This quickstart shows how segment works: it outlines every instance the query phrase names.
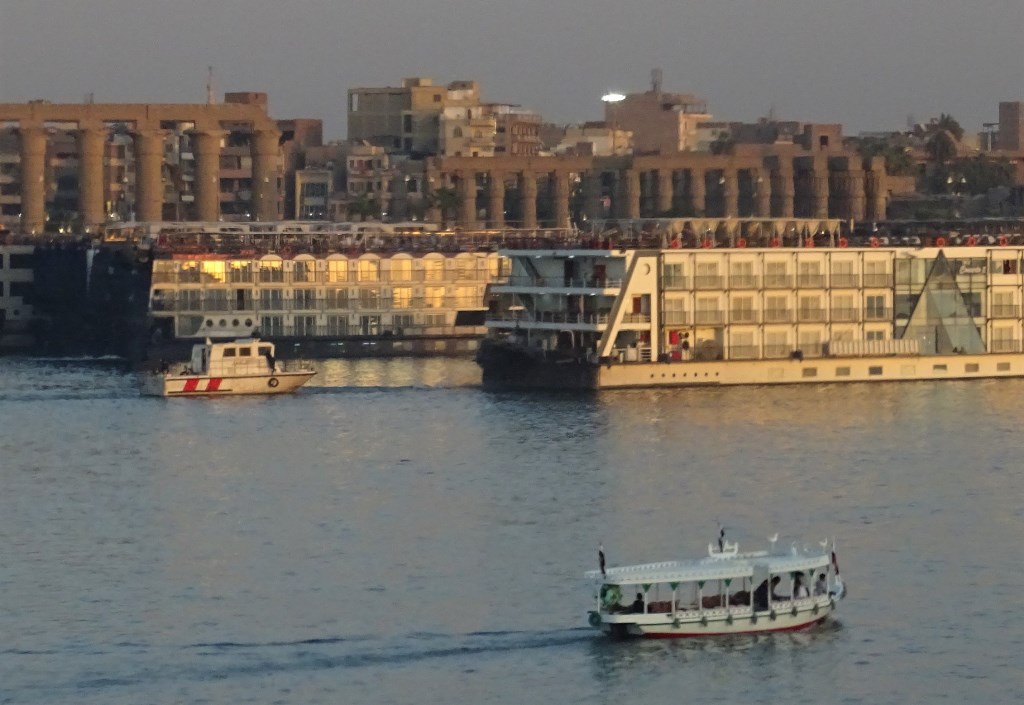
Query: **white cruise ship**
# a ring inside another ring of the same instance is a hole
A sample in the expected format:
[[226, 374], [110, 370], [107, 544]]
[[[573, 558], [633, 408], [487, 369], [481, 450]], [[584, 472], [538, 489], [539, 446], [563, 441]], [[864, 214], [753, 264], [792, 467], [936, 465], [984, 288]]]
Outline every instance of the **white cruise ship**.
[[[153, 254], [150, 310], [156, 340], [178, 342], [244, 337], [255, 331], [265, 338], [290, 341], [308, 351], [351, 355], [372, 354], [367, 344], [391, 354], [472, 354], [483, 335], [489, 285], [507, 276], [507, 261], [496, 252], [500, 240], [488, 233], [439, 233], [369, 224], [191, 224], [165, 224], [146, 234]], [[122, 230], [123, 237], [139, 239], [139, 231]]]
[[509, 281], [494, 287], [500, 305], [487, 318], [488, 335], [477, 355], [485, 384], [532, 388], [608, 388], [951, 379], [1024, 376], [1022, 301], [1024, 297], [1024, 250], [1021, 235], [948, 235], [906, 239], [902, 246], [880, 236], [845, 237], [837, 229], [822, 236], [792, 239], [773, 237], [683, 240], [660, 234], [615, 241], [549, 243], [548, 247], [502, 251], [512, 261]]

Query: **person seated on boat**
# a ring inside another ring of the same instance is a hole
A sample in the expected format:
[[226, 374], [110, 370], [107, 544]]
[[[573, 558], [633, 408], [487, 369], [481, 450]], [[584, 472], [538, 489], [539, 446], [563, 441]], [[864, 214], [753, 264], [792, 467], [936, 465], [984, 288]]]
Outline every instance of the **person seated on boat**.
[[793, 588], [793, 599], [801, 599], [811, 597], [808, 589], [804, 582], [804, 574], [801, 572], [797, 572], [794, 577]]
[[750, 591], [738, 591], [730, 595], [729, 600], [729, 606], [746, 606], [750, 604]]
[[814, 586], [814, 596], [828, 595], [828, 589], [826, 575], [825, 573], [819, 573], [817, 580]]
[[[754, 609], [758, 611], [767, 610], [769, 606], [769, 584], [767, 578], [755, 589], [753, 598], [754, 602]], [[784, 599], [775, 594], [775, 589], [781, 581], [781, 577], [777, 575], [772, 577], [771, 581], [770, 596], [773, 601], [778, 601]]]
[[634, 613], [644, 613], [644, 602], [642, 593], [636, 593], [636, 598], [630, 607], [629, 612]]

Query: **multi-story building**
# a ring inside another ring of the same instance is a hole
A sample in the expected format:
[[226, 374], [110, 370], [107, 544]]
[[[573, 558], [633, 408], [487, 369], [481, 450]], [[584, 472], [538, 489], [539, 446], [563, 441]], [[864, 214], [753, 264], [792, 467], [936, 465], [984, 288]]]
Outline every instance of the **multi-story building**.
[[1024, 151], [1024, 103], [1019, 102], [999, 102], [999, 119], [997, 143], [997, 148], [1002, 151]]
[[613, 129], [622, 129], [632, 132], [634, 149], [637, 153], [650, 154], [656, 153], [669, 154], [696, 149], [698, 136], [698, 124], [712, 120], [705, 101], [690, 94], [666, 93], [661, 90], [660, 81], [656, 81], [650, 90], [643, 93], [627, 94], [621, 100], [605, 103], [605, 121]]

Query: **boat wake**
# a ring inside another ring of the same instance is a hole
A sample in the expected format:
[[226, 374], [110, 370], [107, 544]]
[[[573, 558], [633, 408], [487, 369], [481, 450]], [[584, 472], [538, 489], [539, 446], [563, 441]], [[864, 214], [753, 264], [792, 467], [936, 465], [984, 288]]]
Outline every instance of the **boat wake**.
[[142, 685], [165, 681], [218, 681], [248, 676], [337, 669], [386, 668], [425, 661], [568, 647], [585, 644], [593, 640], [594, 630], [579, 628], [551, 632], [539, 631], [500, 631], [471, 633], [462, 635], [423, 633], [415, 633], [384, 640], [370, 636], [322, 637], [291, 641], [244, 642], [207, 642], [181, 646], [177, 653], [166, 653], [162, 667], [143, 668], [130, 672], [98, 674], [92, 671], [88, 677], [67, 685], [71, 688], [89, 690]]

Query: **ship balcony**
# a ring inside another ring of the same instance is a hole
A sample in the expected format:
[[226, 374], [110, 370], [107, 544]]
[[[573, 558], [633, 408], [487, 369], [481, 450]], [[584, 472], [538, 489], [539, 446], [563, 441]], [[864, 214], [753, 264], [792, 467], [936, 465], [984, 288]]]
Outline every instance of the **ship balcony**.
[[860, 319], [860, 313], [859, 309], [849, 308], [831, 308], [831, 318], [832, 322], [858, 322]]
[[793, 313], [792, 309], [784, 308], [773, 308], [764, 310], [764, 323], [789, 323], [793, 322]]
[[761, 312], [749, 309], [731, 309], [729, 316], [730, 324], [755, 324], [760, 323], [760, 313]]
[[535, 289], [552, 289], [569, 290], [577, 292], [616, 292], [622, 287], [622, 280], [603, 277], [575, 278], [563, 277], [545, 277], [511, 276], [506, 283], [495, 285], [495, 291], [511, 293]]
[[733, 289], [748, 290], [759, 289], [760, 278], [754, 275], [742, 275], [734, 274], [729, 277], [729, 288]]
[[724, 288], [723, 286], [725, 278], [720, 275], [697, 275], [694, 279], [694, 287], [698, 290], [705, 290], [720, 291]]
[[688, 290], [690, 287], [690, 281], [688, 277], [684, 276], [678, 276], [666, 274], [663, 278], [663, 288], [675, 290]]
[[890, 273], [886, 273], [876, 274], [868, 273], [863, 275], [863, 288], [892, 288], [892, 277]]
[[721, 325], [724, 320], [724, 313], [720, 310], [697, 310], [695, 313], [695, 323], [698, 325]]
[[830, 283], [832, 289], [856, 289], [860, 287], [860, 281], [858, 276], [854, 274], [840, 274], [832, 273]]
[[822, 308], [802, 308], [797, 310], [797, 320], [802, 323], [813, 322], [826, 322], [826, 309]]
[[797, 288], [813, 288], [820, 289], [825, 287], [826, 279], [824, 275], [816, 274], [802, 274], [797, 276]]
[[757, 346], [733, 346], [727, 349], [728, 359], [735, 360], [751, 360], [758, 359], [759, 351]]
[[667, 310], [662, 313], [663, 324], [667, 326], [677, 326], [681, 325], [685, 326], [691, 324], [691, 319], [687, 311], [673, 310]]
[[1021, 317], [1021, 310], [1019, 306], [1011, 305], [995, 305], [991, 307], [990, 314], [990, 318], [1015, 319]]
[[772, 359], [787, 358], [790, 356], [792, 349], [790, 345], [765, 345], [764, 350], [764, 358]]
[[864, 321], [891, 321], [893, 312], [891, 308], [878, 308], [870, 307], [864, 309]]
[[794, 281], [793, 277], [789, 275], [764, 275], [764, 288], [769, 289], [793, 289]]

